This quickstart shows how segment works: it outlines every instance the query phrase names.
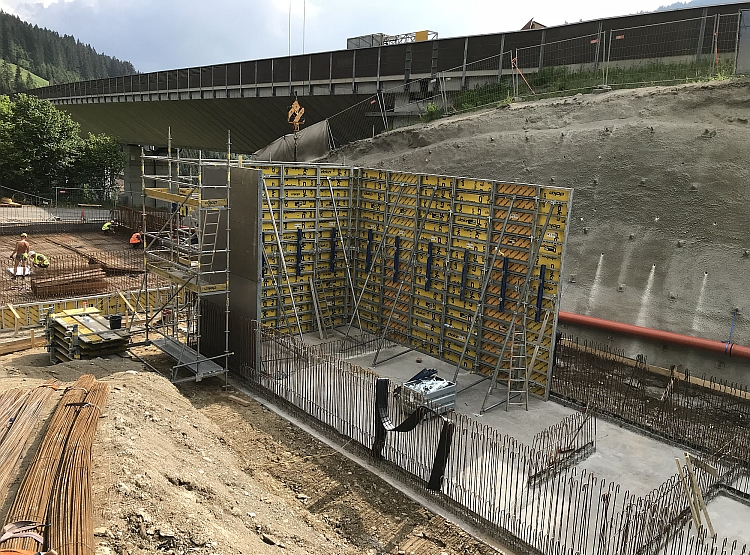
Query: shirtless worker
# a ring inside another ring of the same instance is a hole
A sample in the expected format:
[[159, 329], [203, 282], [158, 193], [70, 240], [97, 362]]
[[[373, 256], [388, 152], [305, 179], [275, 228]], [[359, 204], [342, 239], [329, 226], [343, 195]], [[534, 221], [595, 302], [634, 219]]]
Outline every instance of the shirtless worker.
[[22, 267], [22, 271], [21, 278], [25, 277], [26, 271], [26, 265], [28, 257], [28, 253], [30, 252], [30, 246], [27, 240], [27, 233], [22, 233], [19, 241], [18, 241], [14, 250], [11, 254], [9, 258], [14, 260], [13, 276], [12, 279], [17, 278], [17, 269], [20, 263]]

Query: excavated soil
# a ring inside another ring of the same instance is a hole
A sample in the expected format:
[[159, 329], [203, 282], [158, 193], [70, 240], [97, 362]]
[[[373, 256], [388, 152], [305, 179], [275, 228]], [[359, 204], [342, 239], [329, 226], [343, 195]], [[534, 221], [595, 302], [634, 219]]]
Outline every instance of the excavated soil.
[[[211, 555], [288, 553], [322, 555], [373, 554], [456, 555], [487, 555], [498, 552], [440, 517], [423, 508], [397, 490], [258, 403], [235, 392], [222, 390], [223, 381], [216, 379], [176, 387], [161, 375], [143, 370], [143, 365], [126, 359], [81, 361], [49, 366], [47, 353], [40, 349], [0, 358], [0, 389], [34, 386], [51, 376], [68, 383], [87, 372], [110, 384], [111, 392], [97, 431], [93, 455], [93, 482], [96, 555], [142, 555], [154, 553]], [[171, 361], [151, 348], [139, 352], [154, 366], [168, 369]], [[3, 518], [19, 485], [19, 477], [1, 508]], [[28, 453], [23, 466], [31, 460]]]

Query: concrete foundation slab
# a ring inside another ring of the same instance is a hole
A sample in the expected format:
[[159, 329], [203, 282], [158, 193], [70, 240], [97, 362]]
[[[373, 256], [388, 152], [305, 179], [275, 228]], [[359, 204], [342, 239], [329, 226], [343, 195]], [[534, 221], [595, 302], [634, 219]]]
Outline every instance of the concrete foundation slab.
[[[597, 420], [597, 451], [577, 464], [578, 468], [619, 484], [633, 495], [642, 496], [659, 486], [676, 472], [675, 458], [683, 455], [683, 450], [673, 447], [647, 436], [631, 431], [611, 422]], [[459, 372], [457, 381], [458, 389], [455, 405], [456, 412], [468, 415], [528, 445], [532, 444], [535, 435], [564, 419], [576, 411], [553, 401], [544, 401], [534, 397], [529, 397], [529, 410], [525, 411], [522, 407], [512, 406], [508, 412], [503, 405], [480, 415], [479, 412], [490, 382], [477, 374]], [[455, 370], [454, 365], [417, 352], [409, 352], [403, 347], [398, 346], [381, 349], [377, 360], [388, 360], [373, 367], [374, 352], [347, 359], [350, 363], [373, 370], [381, 376], [389, 378], [395, 383], [402, 384], [424, 368], [436, 368], [441, 378], [452, 380]], [[498, 385], [487, 403], [504, 399], [506, 395], [504, 387]], [[319, 335], [307, 334], [304, 340], [320, 344]], [[472, 383], [478, 384], [463, 390]]]

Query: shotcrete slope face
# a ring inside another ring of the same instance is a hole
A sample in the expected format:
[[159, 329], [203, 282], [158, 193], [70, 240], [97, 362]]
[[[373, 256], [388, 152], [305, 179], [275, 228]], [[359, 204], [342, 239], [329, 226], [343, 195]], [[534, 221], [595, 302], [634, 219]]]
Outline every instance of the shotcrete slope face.
[[740, 309], [733, 340], [736, 344], [750, 345], [748, 274], [750, 260], [750, 173], [750, 81], [740, 81], [628, 90], [526, 103], [453, 117], [391, 133], [350, 145], [331, 155], [328, 161], [373, 167], [557, 185], [574, 188], [572, 228], [569, 234], [561, 310], [718, 340], [727, 340], [735, 306]]

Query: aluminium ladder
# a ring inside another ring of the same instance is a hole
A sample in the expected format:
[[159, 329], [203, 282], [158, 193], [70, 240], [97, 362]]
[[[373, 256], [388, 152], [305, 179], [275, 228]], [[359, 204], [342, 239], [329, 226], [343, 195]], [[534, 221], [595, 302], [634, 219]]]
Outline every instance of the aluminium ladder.
[[[514, 319], [513, 326], [509, 360], [507, 387], [506, 413], [511, 405], [519, 405], [524, 407], [528, 412], [529, 376], [529, 370], [527, 362], [526, 311], [524, 311], [520, 329], [516, 319]], [[521, 399], [517, 401], [513, 401], [517, 398]]]

